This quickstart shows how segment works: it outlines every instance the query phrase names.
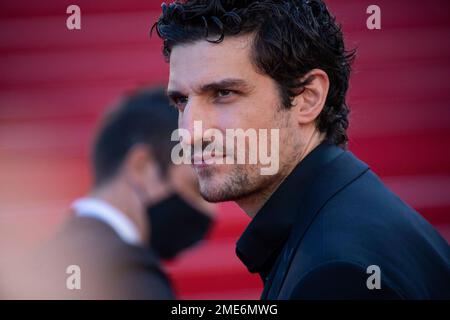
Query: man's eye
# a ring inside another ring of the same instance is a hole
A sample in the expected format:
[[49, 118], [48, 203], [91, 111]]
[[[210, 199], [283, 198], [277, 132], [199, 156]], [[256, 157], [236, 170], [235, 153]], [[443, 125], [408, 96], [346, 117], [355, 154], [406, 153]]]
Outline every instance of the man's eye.
[[186, 105], [188, 101], [188, 98], [186, 97], [175, 97], [171, 100], [173, 100], [173, 103], [176, 108], [178, 108], [182, 107]]
[[229, 90], [218, 90], [217, 92], [217, 96], [220, 97], [227, 97], [232, 95], [233, 93], [233, 91]]

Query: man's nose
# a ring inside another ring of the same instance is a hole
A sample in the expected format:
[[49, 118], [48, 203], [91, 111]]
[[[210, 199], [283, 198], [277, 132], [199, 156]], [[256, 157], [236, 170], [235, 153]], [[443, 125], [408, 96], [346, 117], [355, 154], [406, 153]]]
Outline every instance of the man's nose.
[[194, 99], [189, 99], [179, 120], [179, 128], [186, 130], [189, 132], [190, 141], [182, 141], [183, 144], [190, 145], [194, 145], [196, 141], [202, 141], [202, 136], [205, 129], [205, 119], [207, 115], [205, 107], [199, 102]]

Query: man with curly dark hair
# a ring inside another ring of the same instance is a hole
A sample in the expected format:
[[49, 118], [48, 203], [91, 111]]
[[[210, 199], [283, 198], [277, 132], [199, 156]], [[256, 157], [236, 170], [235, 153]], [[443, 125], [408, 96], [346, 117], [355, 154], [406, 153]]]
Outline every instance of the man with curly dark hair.
[[[345, 48], [341, 29], [322, 0], [179, 0], [162, 7], [162, 14], [153, 28], [164, 41], [163, 53], [170, 63], [168, 95], [179, 112], [179, 127], [193, 134], [184, 145], [192, 148], [199, 140], [204, 147], [205, 137], [194, 133], [195, 122], [200, 120], [204, 130], [213, 129], [224, 132], [228, 129], [279, 129], [278, 139], [268, 139], [268, 145], [279, 144], [279, 170], [273, 175], [261, 175], [261, 163], [211, 163], [194, 149], [193, 158], [203, 160], [194, 164], [203, 198], [212, 202], [234, 200], [253, 219], [238, 242], [236, 252], [251, 273], [259, 273], [264, 282], [263, 299], [340, 299], [352, 298], [373, 299], [409, 298], [416, 299], [450, 297], [450, 252], [448, 244], [421, 216], [386, 188], [368, 166], [346, 150], [349, 109], [345, 100], [354, 52]], [[217, 156], [232, 160], [236, 153], [228, 154], [228, 150]]]

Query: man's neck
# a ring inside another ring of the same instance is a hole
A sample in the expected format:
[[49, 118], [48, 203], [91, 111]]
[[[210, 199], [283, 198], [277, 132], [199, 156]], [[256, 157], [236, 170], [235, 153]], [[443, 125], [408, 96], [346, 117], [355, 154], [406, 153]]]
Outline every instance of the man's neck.
[[141, 245], [145, 245], [148, 243], [150, 235], [149, 225], [147, 220], [146, 209], [139, 199], [134, 194], [125, 184], [115, 183], [113, 182], [93, 189], [89, 196], [102, 200], [119, 210], [130, 219], [138, 231], [141, 241]]
[[304, 149], [303, 147], [303, 152], [300, 153], [295, 161], [288, 161], [289, 166], [283, 171], [284, 173], [280, 174], [278, 179], [277, 179], [271, 184], [262, 190], [261, 190], [242, 199], [236, 200], [236, 202], [246, 213], [249, 217], [253, 219], [259, 211], [287, 177], [291, 174], [295, 167], [311, 152], [319, 145], [324, 141], [326, 135], [320, 134], [317, 130], [317, 134], [314, 134], [309, 142], [306, 143]]

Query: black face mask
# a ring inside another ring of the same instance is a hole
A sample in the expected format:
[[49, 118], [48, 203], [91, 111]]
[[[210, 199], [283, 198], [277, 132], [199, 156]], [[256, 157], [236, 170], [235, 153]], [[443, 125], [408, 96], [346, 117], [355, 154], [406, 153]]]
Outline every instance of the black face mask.
[[151, 227], [150, 247], [163, 259], [170, 259], [174, 257], [183, 250], [191, 246], [201, 240], [206, 234], [212, 222], [210, 217], [193, 207], [176, 194], [173, 195], [154, 205], [147, 208], [147, 214], [149, 218]]

